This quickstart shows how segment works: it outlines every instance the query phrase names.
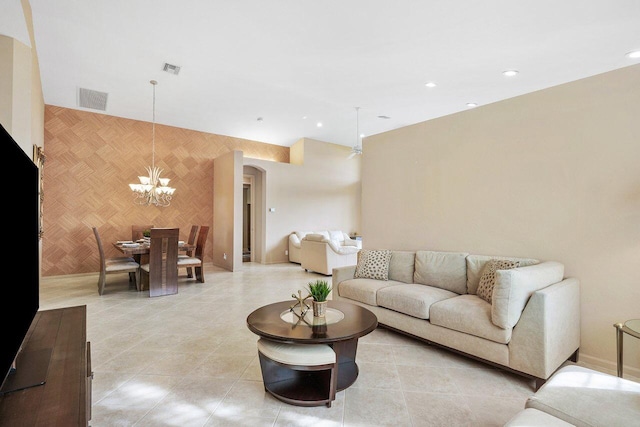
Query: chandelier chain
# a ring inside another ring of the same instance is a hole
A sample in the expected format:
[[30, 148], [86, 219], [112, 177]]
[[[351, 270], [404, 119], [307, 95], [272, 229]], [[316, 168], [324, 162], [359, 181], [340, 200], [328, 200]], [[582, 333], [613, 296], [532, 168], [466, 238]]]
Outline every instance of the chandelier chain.
[[156, 89], [157, 81], [153, 80], [151, 80], [151, 84], [153, 85], [153, 96], [152, 119], [152, 169], [156, 168], [155, 167], [155, 115], [156, 93]]
[[358, 147], [360, 146], [359, 137], [360, 139], [359, 128], [359, 111], [360, 107], [355, 107], [356, 111], [356, 147]]

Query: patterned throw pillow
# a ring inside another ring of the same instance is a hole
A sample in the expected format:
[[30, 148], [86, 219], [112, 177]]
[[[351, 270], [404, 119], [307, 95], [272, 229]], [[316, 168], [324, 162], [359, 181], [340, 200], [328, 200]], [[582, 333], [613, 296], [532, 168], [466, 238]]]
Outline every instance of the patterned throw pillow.
[[359, 254], [359, 258], [354, 277], [357, 278], [365, 278], [381, 280], [388, 280], [389, 263], [391, 256], [391, 250], [361, 250]]
[[492, 304], [492, 296], [496, 278], [496, 270], [506, 270], [519, 267], [519, 261], [493, 259], [488, 261], [483, 269], [483, 271], [479, 281], [477, 292], [477, 296]]

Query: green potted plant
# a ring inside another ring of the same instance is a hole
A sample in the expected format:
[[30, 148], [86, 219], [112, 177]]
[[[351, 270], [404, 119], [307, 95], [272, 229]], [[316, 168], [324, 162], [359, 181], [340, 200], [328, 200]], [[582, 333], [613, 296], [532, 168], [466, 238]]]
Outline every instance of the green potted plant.
[[143, 237], [144, 242], [148, 244], [150, 243], [150, 239], [151, 233], [150, 229], [146, 229], [142, 231]]
[[316, 317], [324, 317], [326, 312], [327, 299], [332, 289], [328, 282], [324, 280], [319, 279], [314, 282], [308, 282], [308, 290], [310, 295], [313, 299], [312, 303], [313, 311], [313, 315]]

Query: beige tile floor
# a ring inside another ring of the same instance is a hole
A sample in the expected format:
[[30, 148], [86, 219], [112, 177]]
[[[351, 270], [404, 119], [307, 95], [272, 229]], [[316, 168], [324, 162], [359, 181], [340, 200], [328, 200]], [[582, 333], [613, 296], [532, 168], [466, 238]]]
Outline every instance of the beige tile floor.
[[92, 366], [94, 372], [91, 427], [130, 426], [383, 426], [501, 426], [523, 407], [528, 396], [533, 393], [532, 381], [380, 328], [360, 339], [357, 357], [360, 373], [354, 385], [338, 394], [332, 407], [297, 407], [281, 402], [264, 392], [256, 348], [256, 336], [246, 328], [246, 316], [256, 308], [275, 301], [286, 300], [310, 281], [322, 276], [306, 272], [296, 264], [266, 265], [244, 262], [240, 271], [233, 273], [211, 267], [206, 269], [206, 284], [188, 280], [182, 270], [178, 295], [150, 298], [147, 292], [138, 292], [131, 288], [126, 274], [108, 276], [104, 296], [98, 296], [97, 274], [42, 278], [40, 306], [41, 310], [68, 306], [87, 305], [87, 338], [91, 342]]

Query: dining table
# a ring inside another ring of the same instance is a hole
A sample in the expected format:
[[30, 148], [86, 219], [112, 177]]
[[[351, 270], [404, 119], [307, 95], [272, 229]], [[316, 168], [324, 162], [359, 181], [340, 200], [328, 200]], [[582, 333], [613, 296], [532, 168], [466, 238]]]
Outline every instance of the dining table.
[[[134, 258], [140, 265], [148, 263], [148, 258], [150, 251], [150, 245], [142, 241], [132, 242], [134, 241], [117, 241], [112, 243], [116, 249], [125, 255]], [[179, 240], [178, 247], [179, 252], [188, 252], [196, 250], [196, 245]], [[142, 284], [138, 289], [143, 290]]]

